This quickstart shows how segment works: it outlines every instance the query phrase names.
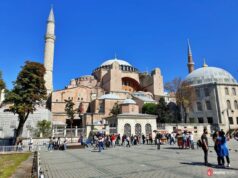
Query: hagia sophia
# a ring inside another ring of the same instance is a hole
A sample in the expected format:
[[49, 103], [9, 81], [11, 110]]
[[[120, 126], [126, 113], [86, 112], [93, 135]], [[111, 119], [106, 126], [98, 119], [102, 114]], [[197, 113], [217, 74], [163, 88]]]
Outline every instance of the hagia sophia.
[[[151, 74], [141, 73], [134, 67], [126, 61], [115, 58], [104, 62], [97, 68], [93, 71], [91, 75], [84, 76], [71, 80], [69, 85], [65, 89], [52, 92], [52, 113], [53, 121], [60, 121], [65, 123], [67, 117], [64, 112], [65, 100], [70, 99], [76, 104], [75, 107], [78, 108], [80, 107], [82, 116], [77, 119], [82, 120], [81, 127], [94, 124], [99, 122], [104, 123], [103, 119], [111, 115], [112, 107], [117, 103], [120, 105], [121, 113], [134, 114], [138, 114], [142, 112], [142, 108], [145, 103], [151, 102], [156, 103], [160, 97], [164, 95], [163, 88], [163, 78], [159, 68], [154, 69]], [[143, 120], [143, 125], [147, 124], [144, 118]], [[76, 118], [75, 122], [77, 122]]]
[[[127, 61], [116, 57], [105, 61], [93, 70], [91, 74], [72, 79], [66, 87], [59, 90], [53, 90], [53, 69], [54, 57], [55, 29], [55, 20], [52, 8], [47, 21], [47, 28], [45, 38], [44, 65], [46, 69], [45, 82], [46, 80], [46, 88], [51, 100], [51, 109], [49, 110], [41, 106], [36, 113], [30, 116], [25, 126], [25, 130], [29, 127], [35, 127], [38, 120], [46, 119], [52, 121], [53, 127], [65, 127], [69, 126], [69, 120], [65, 112], [65, 100], [72, 100], [75, 104], [75, 108], [80, 112], [75, 117], [73, 125], [85, 129], [86, 135], [93, 129], [104, 130], [110, 133], [117, 133], [131, 135], [148, 134], [157, 129], [156, 115], [142, 114], [142, 108], [145, 103], [157, 103], [161, 97], [165, 97], [169, 98], [167, 102], [176, 102], [174, 98], [169, 96], [164, 90], [163, 78], [162, 71], [156, 66], [150, 73], [142, 72]], [[181, 123], [180, 127], [189, 127], [203, 130], [204, 127], [209, 127], [210, 130], [217, 128], [229, 129], [238, 127], [238, 84], [235, 78], [228, 72], [223, 69], [215, 67], [209, 67], [205, 62], [201, 68], [195, 69], [190, 44], [188, 44], [188, 74], [184, 80], [196, 89], [196, 100], [191, 108], [186, 111], [188, 115], [188, 120], [186, 124]], [[2, 112], [4, 108], [0, 108], [0, 137], [8, 137], [13, 136], [13, 130], [16, 126], [18, 122], [17, 117], [9, 113]], [[119, 106], [120, 113], [116, 116], [112, 115], [111, 111], [115, 104]], [[175, 126], [172, 124], [168, 124], [167, 130], [172, 130]], [[23, 134], [27, 135], [26, 131]]]

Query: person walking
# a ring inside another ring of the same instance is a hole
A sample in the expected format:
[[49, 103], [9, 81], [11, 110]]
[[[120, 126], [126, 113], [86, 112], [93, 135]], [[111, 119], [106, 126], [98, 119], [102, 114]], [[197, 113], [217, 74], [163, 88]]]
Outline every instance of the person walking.
[[120, 144], [120, 140], [121, 140], [120, 134], [118, 134], [116, 139], [116, 143], [119, 147]]
[[221, 166], [221, 161], [220, 156], [218, 151], [219, 137], [218, 139], [219, 135], [219, 131], [215, 131], [212, 136], [213, 138], [214, 145], [214, 149], [217, 155], [217, 160], [218, 166]]
[[157, 136], [155, 137], [157, 145], [157, 149], [160, 150], [161, 141], [160, 143], [160, 141], [162, 137], [162, 136], [159, 132], [155, 135]]
[[172, 145], [172, 143], [175, 144], [175, 140], [174, 135], [172, 132], [170, 135], [170, 145]]
[[145, 144], [145, 136], [146, 135], [142, 134], [142, 143]]
[[30, 138], [29, 143], [29, 151], [32, 151], [33, 145], [33, 140], [34, 139]]
[[204, 163], [206, 167], [208, 164], [208, 142], [207, 133], [208, 135], [207, 129], [204, 129], [203, 133], [201, 137], [202, 147], [204, 154]]
[[194, 140], [192, 132], [189, 132], [189, 145], [191, 149], [194, 149]]
[[103, 142], [104, 140], [102, 136], [100, 135], [98, 139], [98, 143], [99, 151], [100, 153], [103, 148], [104, 150]]
[[58, 136], [57, 145], [57, 149], [60, 150], [61, 142], [60, 136], [59, 138]]
[[126, 147], [130, 147], [130, 136], [127, 136], [125, 140], [126, 142]]
[[218, 142], [218, 154], [219, 154], [222, 166], [225, 167], [225, 161], [224, 157], [226, 157], [227, 165], [227, 167], [230, 167], [229, 148], [228, 150], [226, 135], [225, 137], [225, 133], [224, 131], [220, 131], [219, 133]]
[[64, 150], [68, 149], [67, 148], [67, 143], [68, 141], [66, 137], [64, 139], [63, 147], [64, 145]]
[[152, 133], [150, 133], [149, 136], [149, 141], [151, 145], [153, 144]]
[[130, 138], [131, 144], [132, 145], [134, 145], [134, 138], [133, 133]]
[[147, 133], [146, 138], [146, 142], [148, 146], [149, 139], [149, 135]]
[[49, 139], [48, 151], [52, 151], [53, 147], [53, 140], [51, 136]]
[[111, 136], [112, 147], [115, 148], [115, 146], [116, 138], [114, 134]]
[[184, 131], [182, 135], [182, 147], [183, 149], [186, 148], [186, 147], [187, 143], [186, 145], [187, 141], [186, 132]]

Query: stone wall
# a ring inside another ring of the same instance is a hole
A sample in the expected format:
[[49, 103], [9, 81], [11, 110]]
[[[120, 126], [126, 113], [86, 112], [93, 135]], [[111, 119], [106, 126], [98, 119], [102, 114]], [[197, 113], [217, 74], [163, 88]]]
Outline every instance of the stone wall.
[[[14, 129], [16, 129], [18, 125], [18, 116], [8, 112], [3, 112], [5, 111], [3, 110], [7, 108], [0, 108], [0, 138], [13, 137], [14, 135]], [[44, 107], [37, 107], [37, 110], [32, 114], [30, 114], [26, 122], [25, 123], [22, 136], [25, 137], [29, 137], [31, 136], [28, 128], [36, 128], [37, 122], [43, 120], [47, 120], [51, 121], [51, 112], [47, 109]]]

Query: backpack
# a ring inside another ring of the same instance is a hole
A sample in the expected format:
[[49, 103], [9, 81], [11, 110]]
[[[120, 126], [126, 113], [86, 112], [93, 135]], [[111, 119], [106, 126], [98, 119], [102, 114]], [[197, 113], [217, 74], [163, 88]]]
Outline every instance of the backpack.
[[197, 144], [199, 147], [202, 147], [202, 142], [203, 141], [199, 140], [198, 139]]

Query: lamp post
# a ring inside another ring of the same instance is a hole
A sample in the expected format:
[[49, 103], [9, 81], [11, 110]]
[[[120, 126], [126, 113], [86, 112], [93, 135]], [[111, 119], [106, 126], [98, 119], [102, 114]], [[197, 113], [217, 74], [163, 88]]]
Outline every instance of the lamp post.
[[228, 108], [226, 109], [222, 112], [224, 115], [225, 110], [227, 114], [227, 119], [229, 128], [229, 132], [231, 128], [230, 126], [229, 115], [229, 111], [230, 109], [233, 114], [234, 111], [232, 109]]

